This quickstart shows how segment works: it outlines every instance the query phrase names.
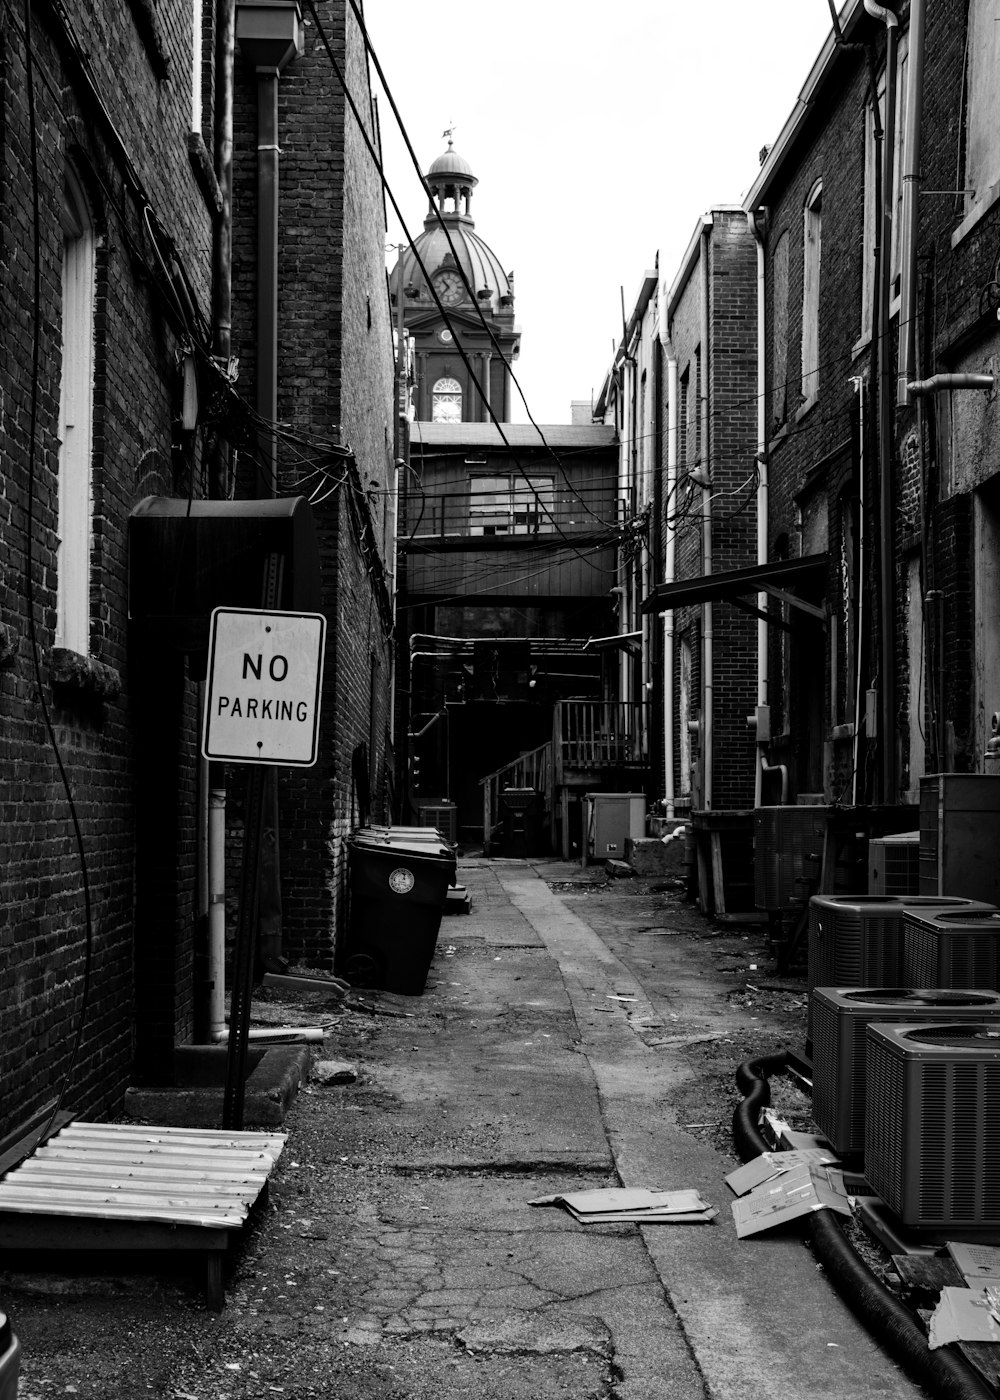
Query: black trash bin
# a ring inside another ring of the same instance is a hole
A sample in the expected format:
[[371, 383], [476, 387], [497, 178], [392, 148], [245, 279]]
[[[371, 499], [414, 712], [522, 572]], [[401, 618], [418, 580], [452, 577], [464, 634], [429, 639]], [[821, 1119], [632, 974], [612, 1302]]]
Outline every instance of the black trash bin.
[[352, 984], [408, 995], [422, 994], [434, 952], [448, 889], [455, 881], [457, 865], [455, 853], [439, 843], [360, 831], [349, 838], [349, 920], [341, 973]]
[[499, 796], [503, 817], [503, 855], [515, 858], [526, 858], [539, 853], [541, 812], [538, 792], [532, 787], [515, 788], [511, 787], [500, 790]]

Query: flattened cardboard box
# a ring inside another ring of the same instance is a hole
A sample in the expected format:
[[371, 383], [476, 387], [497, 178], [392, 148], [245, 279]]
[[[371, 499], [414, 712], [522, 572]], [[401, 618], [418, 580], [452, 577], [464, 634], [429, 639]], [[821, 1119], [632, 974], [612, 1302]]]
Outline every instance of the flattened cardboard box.
[[842, 1173], [826, 1166], [804, 1163], [773, 1178], [731, 1203], [738, 1238], [743, 1238], [784, 1224], [824, 1207], [849, 1215], [851, 1208], [843, 1188]]

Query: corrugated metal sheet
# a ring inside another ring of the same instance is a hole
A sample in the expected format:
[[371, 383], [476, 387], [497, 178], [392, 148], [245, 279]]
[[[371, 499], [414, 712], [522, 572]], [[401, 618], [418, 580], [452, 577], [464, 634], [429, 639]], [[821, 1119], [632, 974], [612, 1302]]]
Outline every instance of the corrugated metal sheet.
[[264, 1188], [286, 1141], [284, 1134], [73, 1122], [68, 1124], [0, 1180], [0, 1215], [76, 1217], [97, 1220], [151, 1222], [227, 1230], [242, 1226], [254, 1201]]

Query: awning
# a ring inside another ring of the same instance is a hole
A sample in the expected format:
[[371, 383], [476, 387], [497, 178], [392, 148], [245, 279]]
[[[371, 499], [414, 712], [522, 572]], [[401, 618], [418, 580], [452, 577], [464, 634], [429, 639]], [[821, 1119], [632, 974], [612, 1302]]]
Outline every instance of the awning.
[[641, 612], [657, 614], [686, 606], [724, 600], [770, 622], [777, 620], [757, 608], [755, 595], [764, 592], [824, 621], [827, 613], [824, 608], [803, 600], [786, 590], [807, 584], [822, 585], [830, 556], [824, 553], [796, 559], [775, 561], [771, 563], [679, 580], [655, 587], [641, 605]]
[[612, 634], [605, 636], [588, 638], [583, 647], [584, 652], [590, 650], [596, 651], [619, 648], [635, 652], [637, 655], [641, 648], [636, 644], [641, 643], [642, 631], [631, 631], [633, 632]]

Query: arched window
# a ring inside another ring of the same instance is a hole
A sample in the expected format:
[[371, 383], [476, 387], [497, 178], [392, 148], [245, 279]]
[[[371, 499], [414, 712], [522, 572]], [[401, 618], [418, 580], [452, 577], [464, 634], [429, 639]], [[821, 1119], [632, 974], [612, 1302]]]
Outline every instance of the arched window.
[[90, 564], [92, 500], [92, 480], [95, 279], [96, 265], [94, 228], [83, 188], [72, 169], [66, 168], [62, 214], [63, 246], [62, 285], [62, 353], [59, 410], [59, 471], [56, 645], [87, 655], [90, 651]]
[[432, 406], [431, 421], [445, 423], [462, 422], [462, 386], [455, 378], [443, 377], [436, 381], [432, 390]]

